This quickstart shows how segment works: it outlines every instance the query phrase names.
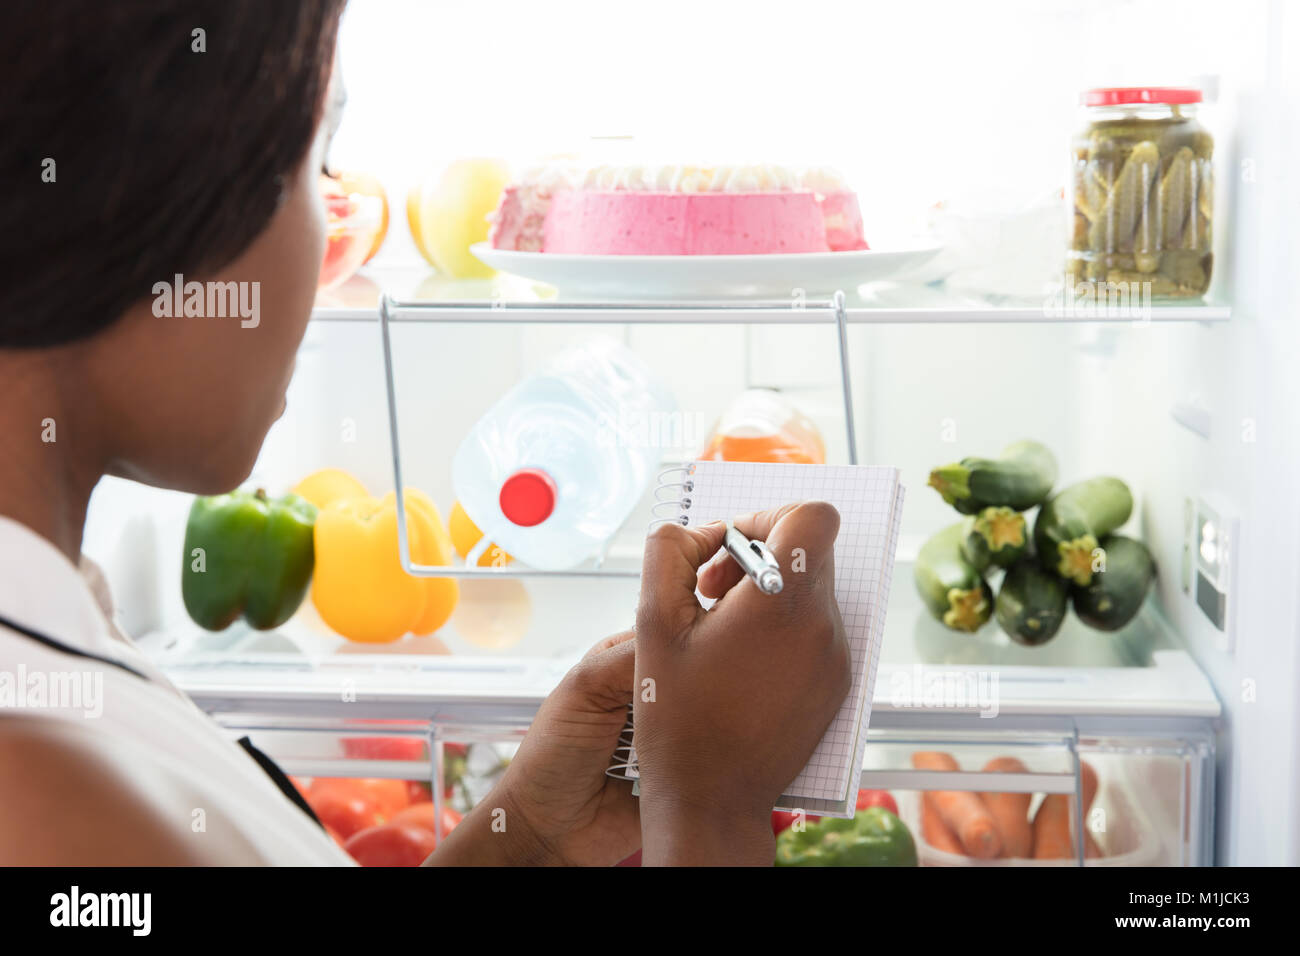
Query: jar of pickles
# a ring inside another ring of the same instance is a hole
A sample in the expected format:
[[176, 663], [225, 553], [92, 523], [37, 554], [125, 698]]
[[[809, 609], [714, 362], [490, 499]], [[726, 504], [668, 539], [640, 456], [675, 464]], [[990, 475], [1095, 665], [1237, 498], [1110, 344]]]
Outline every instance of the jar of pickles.
[[1203, 295], [1209, 286], [1212, 262], [1213, 139], [1195, 118], [1202, 92], [1184, 87], [1095, 88], [1082, 95], [1085, 124], [1073, 141], [1071, 150], [1070, 207], [1072, 224], [1066, 272], [1077, 281], [1148, 283], [1150, 296], [1187, 297]]

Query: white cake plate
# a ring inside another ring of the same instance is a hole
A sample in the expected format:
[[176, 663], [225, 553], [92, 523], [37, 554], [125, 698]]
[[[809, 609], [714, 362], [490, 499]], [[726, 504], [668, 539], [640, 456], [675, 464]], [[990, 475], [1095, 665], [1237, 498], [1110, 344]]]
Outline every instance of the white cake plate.
[[920, 242], [911, 245], [861, 251], [790, 254], [681, 256], [585, 255], [525, 252], [492, 248], [487, 241], [473, 244], [469, 251], [492, 268], [558, 287], [563, 297], [594, 297], [619, 299], [764, 297], [782, 299], [798, 295], [809, 296], [854, 290], [862, 284], [877, 281], [928, 281], [920, 269], [943, 249], [940, 245]]

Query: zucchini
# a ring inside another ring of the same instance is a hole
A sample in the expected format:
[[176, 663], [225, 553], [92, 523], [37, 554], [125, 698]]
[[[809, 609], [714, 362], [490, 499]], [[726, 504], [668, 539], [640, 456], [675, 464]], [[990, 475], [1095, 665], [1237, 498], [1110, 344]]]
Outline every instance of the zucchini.
[[1008, 445], [997, 459], [967, 457], [960, 462], [932, 469], [927, 483], [936, 489], [948, 504], [954, 506], [960, 513], [972, 515], [989, 506], [1005, 506], [1021, 511], [1039, 504], [1047, 498], [1057, 477], [1057, 463], [1055, 457], [1047, 447], [1035, 441], [1025, 440]]
[[1087, 480], [1068, 487], [1044, 504], [1039, 513], [1034, 527], [1034, 542], [1037, 553], [1044, 566], [1081, 587], [1087, 587], [1092, 581], [1095, 562], [1100, 558], [1099, 541], [1126, 523], [1132, 512], [1133, 501], [1131, 492], [1122, 480], [1112, 477], [1100, 477]]
[[951, 629], [973, 633], [990, 619], [994, 599], [991, 589], [981, 576], [961, 554], [960, 546], [966, 523], [958, 522], [936, 533], [921, 548], [914, 566], [914, 576], [917, 590], [933, 616]]
[[982, 572], [991, 566], [1007, 567], [1013, 564], [1027, 552], [1030, 537], [1027, 522], [1023, 514], [1005, 506], [989, 506], [964, 523], [965, 530], [961, 543], [962, 554], [977, 571]]
[[996, 617], [1003, 631], [1013, 640], [1023, 645], [1034, 646], [1046, 643], [1058, 632], [1066, 616], [1069, 594], [1067, 583], [1056, 575], [1044, 569], [1032, 558], [1026, 558], [1011, 567], [1004, 577], [996, 599]]
[[1154, 562], [1147, 548], [1140, 541], [1120, 535], [1112, 535], [1102, 541], [1105, 560], [1104, 568], [1096, 573], [1087, 587], [1073, 587], [1073, 607], [1080, 620], [1089, 626], [1104, 631], [1114, 631], [1120, 629], [1135, 617], [1143, 604], [1155, 574]]

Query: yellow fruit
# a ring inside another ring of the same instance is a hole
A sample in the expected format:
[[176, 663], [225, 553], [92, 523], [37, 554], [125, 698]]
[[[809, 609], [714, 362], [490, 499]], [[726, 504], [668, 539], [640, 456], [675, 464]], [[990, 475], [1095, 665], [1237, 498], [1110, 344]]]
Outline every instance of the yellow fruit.
[[359, 479], [347, 472], [336, 468], [326, 468], [315, 472], [303, 479], [291, 491], [312, 503], [322, 510], [335, 500], [348, 498], [369, 496], [369, 492]]
[[502, 192], [509, 181], [509, 168], [502, 160], [476, 158], [455, 161], [448, 166], [439, 177], [412, 191], [407, 200], [408, 219], [417, 247], [428, 261], [442, 273], [457, 278], [489, 278], [494, 272], [469, 252], [469, 246], [487, 239], [489, 228], [487, 216], [496, 209]]
[[386, 236], [390, 215], [387, 193], [378, 179], [369, 173], [343, 172], [338, 175], [338, 181], [346, 194], [354, 193], [379, 198], [381, 202], [381, 220], [363, 263], [370, 261], [379, 250]]
[[[461, 504], [457, 501], [450, 512], [448, 520], [448, 529], [452, 544], [462, 559], [466, 557], [484, 535], [468, 516]], [[514, 559], [494, 544], [489, 544], [477, 561], [479, 567], [499, 567], [510, 563]]]
[[421, 187], [417, 185], [409, 191], [406, 201], [406, 211], [409, 230], [416, 245], [423, 258], [433, 265], [433, 259], [425, 246], [421, 235], [420, 222], [420, 209]]
[[[406, 573], [400, 562], [396, 496], [392, 492], [382, 499], [359, 497], [339, 499], [319, 512], [314, 529], [315, 564], [310, 597], [323, 622], [349, 640], [366, 643], [388, 643], [410, 633], [423, 636], [433, 633], [450, 619], [458, 601], [459, 589], [455, 579], [416, 577]], [[408, 542], [413, 563], [445, 566], [451, 562], [451, 542], [437, 510], [421, 492], [410, 488], [405, 495]]]

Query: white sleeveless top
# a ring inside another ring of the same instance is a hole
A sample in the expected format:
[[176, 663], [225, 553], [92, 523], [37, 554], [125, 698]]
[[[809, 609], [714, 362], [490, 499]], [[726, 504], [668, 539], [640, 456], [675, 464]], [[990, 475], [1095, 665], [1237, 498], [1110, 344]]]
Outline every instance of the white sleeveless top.
[[355, 862], [280, 789], [232, 737], [174, 686], [116, 625], [107, 586], [97, 566], [83, 557], [80, 571], [48, 541], [13, 520], [0, 516], [0, 615], [71, 648], [119, 662], [144, 675], [146, 680], [113, 665], [55, 649], [0, 624], [0, 719], [57, 720], [73, 726], [103, 752], [130, 762], [123, 771], [174, 813], [173, 821], [248, 865], [349, 865]]

